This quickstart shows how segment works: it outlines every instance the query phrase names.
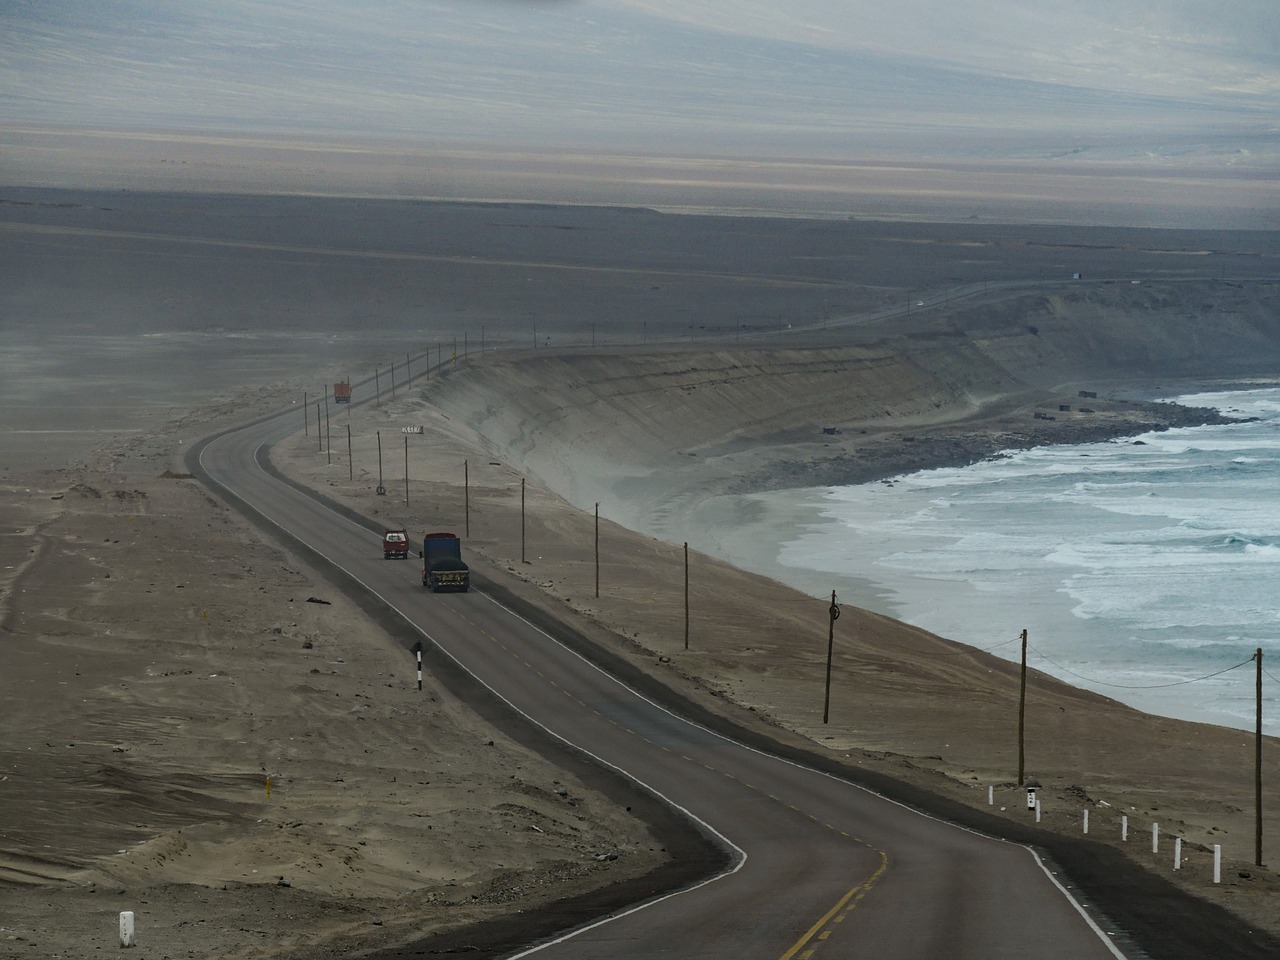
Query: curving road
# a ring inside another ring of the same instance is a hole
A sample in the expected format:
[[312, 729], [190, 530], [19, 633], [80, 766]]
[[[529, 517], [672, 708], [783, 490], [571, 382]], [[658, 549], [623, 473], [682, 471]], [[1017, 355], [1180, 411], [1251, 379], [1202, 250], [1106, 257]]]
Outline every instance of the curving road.
[[[608, 674], [480, 589], [464, 595], [432, 595], [421, 588], [417, 564], [385, 563], [371, 531], [264, 469], [264, 450], [296, 429], [296, 409], [214, 438], [193, 454], [207, 482], [324, 558], [415, 626], [423, 637], [536, 725], [623, 774], [681, 811], [729, 852], [727, 869], [694, 886], [508, 954], [545, 960], [682, 957], [716, 960], [865, 957], [886, 960], [932, 958], [987, 960], [1112, 960], [1123, 956], [1100, 921], [1071, 897], [1032, 850], [929, 818], [848, 782], [744, 745], [679, 716]], [[367, 385], [355, 385], [356, 402], [371, 392]]]

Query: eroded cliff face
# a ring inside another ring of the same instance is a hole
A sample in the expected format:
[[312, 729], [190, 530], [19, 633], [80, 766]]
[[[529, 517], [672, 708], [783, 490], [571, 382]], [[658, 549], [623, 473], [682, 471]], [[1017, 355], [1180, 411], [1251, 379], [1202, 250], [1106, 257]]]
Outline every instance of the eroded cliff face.
[[956, 310], [948, 324], [972, 340], [999, 366], [1029, 383], [1087, 379], [1216, 378], [1269, 374], [1280, 356], [1280, 282], [1195, 281], [1087, 284]]
[[[642, 516], [647, 508], [682, 491], [719, 492], [864, 480], [890, 472], [979, 459], [1003, 448], [1094, 439], [1203, 419], [1164, 405], [1122, 403], [1116, 394], [1179, 380], [1266, 377], [1280, 371], [1280, 283], [1203, 281], [1067, 287], [1044, 293], [1011, 295], [959, 309], [847, 328], [847, 344], [788, 349], [734, 345], [697, 349], [540, 351], [464, 364], [426, 388], [427, 402], [479, 434], [496, 454], [576, 503], [607, 502], [623, 515]], [[1092, 390], [1100, 396], [1080, 402], [1080, 390]]]

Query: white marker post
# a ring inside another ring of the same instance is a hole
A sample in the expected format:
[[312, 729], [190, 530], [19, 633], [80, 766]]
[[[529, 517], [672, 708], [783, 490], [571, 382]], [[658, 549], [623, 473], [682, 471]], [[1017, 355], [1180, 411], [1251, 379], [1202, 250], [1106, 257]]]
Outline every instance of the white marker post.
[[1040, 800], [1036, 798], [1035, 805], [1035, 814], [1036, 822], [1039, 823], [1041, 822], [1042, 809], [1042, 805]]
[[1221, 845], [1215, 844], [1213, 850], [1214, 850], [1213, 865], [1213, 883], [1217, 884], [1221, 884]]
[[133, 911], [124, 911], [119, 914], [119, 928], [120, 944], [122, 948], [127, 948], [135, 946], [135, 916]]
[[1127, 842], [1128, 838], [1129, 827], [1127, 815], [1122, 815], [1121, 822], [1121, 838], [1123, 842]]
[[1159, 823], [1152, 823], [1152, 852], [1157, 854], [1159, 845]]
[[1181, 870], [1181, 861], [1182, 837], [1176, 837], [1174, 844], [1174, 870]]
[[994, 805], [994, 789], [993, 785], [989, 785], [988, 790], [988, 805]]
[[1085, 809], [1083, 812], [1083, 834], [1089, 834], [1089, 810]]
[[423, 646], [419, 641], [413, 649], [416, 659], [417, 687], [418, 691], [422, 691], [423, 687], [423, 673], [422, 668]]

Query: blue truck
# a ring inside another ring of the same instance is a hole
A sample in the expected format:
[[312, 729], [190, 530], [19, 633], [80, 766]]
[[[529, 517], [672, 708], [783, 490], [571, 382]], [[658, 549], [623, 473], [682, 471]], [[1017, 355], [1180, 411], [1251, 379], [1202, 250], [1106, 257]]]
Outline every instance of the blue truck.
[[422, 553], [423, 563], [422, 584], [434, 593], [449, 590], [467, 592], [469, 588], [469, 568], [461, 557], [461, 542], [456, 534], [447, 532], [425, 533]]

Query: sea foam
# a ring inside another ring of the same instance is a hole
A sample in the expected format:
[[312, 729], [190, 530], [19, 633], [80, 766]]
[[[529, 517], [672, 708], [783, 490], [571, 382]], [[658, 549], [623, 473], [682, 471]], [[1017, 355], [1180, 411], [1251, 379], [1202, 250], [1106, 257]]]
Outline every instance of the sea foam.
[[971, 467], [932, 470], [895, 478], [895, 482], [794, 492], [824, 517], [779, 548], [778, 561], [810, 585], [823, 573], [844, 590], [846, 598], [962, 642], [1016, 656], [1004, 641], [1027, 627], [1036, 652], [1031, 664], [1063, 679], [1157, 713], [1248, 728], [1254, 724], [1254, 667], [1249, 663], [1214, 679], [1198, 679], [1247, 661], [1260, 646], [1264, 652], [1264, 728], [1280, 734], [1280, 650], [1280, 388], [1179, 396], [1179, 403], [1227, 410], [1241, 422], [1155, 432], [1132, 439], [1013, 452]]

